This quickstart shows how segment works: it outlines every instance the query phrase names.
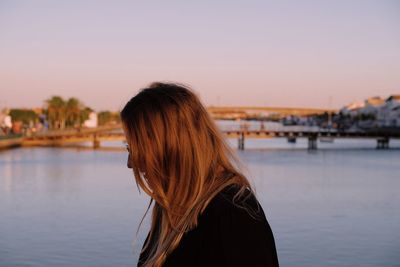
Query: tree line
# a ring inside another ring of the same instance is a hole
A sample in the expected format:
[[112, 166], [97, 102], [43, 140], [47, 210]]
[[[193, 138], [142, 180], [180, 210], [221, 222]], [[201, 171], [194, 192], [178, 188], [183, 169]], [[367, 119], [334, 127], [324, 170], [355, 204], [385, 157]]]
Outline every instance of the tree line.
[[63, 129], [68, 128], [81, 127], [84, 122], [89, 118], [89, 114], [94, 111], [89, 107], [85, 106], [78, 98], [72, 97], [66, 100], [59, 96], [54, 96], [45, 101], [47, 107], [44, 109], [44, 113], [46, 116], [49, 124], [49, 128], [54, 129]]
[[[73, 97], [65, 99], [60, 96], [52, 96], [52, 97], [44, 101], [44, 107], [39, 112], [31, 109], [22, 109], [14, 108], [9, 110], [9, 114], [11, 117], [13, 123], [18, 122], [22, 123], [25, 127], [29, 127], [38, 123], [47, 124], [49, 129], [57, 129], [78, 128], [82, 126], [89, 116], [93, 109], [87, 106], [77, 98]], [[117, 123], [120, 121], [118, 112], [104, 111], [97, 112], [98, 125], [104, 125], [112, 123]]]

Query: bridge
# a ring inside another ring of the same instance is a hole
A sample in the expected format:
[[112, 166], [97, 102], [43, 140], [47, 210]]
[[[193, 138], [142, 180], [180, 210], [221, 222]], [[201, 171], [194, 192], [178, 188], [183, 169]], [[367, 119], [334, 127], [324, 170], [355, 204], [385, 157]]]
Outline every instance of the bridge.
[[125, 136], [122, 130], [121, 125], [115, 125], [111, 126], [105, 126], [94, 128], [73, 129], [67, 130], [62, 130], [50, 131], [42, 133], [33, 134], [26, 136], [22, 141], [21, 146], [64, 146], [70, 144], [89, 142], [93, 142], [93, 148], [99, 148], [102, 141], [125, 141]]
[[[308, 149], [313, 150], [317, 149], [317, 140], [330, 140], [340, 138], [362, 138], [375, 139], [377, 143], [376, 149], [385, 149], [389, 148], [389, 140], [395, 138], [400, 138], [400, 131], [388, 133], [387, 132], [371, 131], [367, 132], [363, 131], [340, 131], [323, 129], [316, 127], [306, 127], [299, 126], [291, 127], [283, 126], [279, 128], [269, 129], [264, 127], [256, 128], [251, 128], [244, 124], [234, 127], [221, 127], [221, 130], [227, 138], [234, 138], [238, 140], [238, 150], [245, 150], [245, 139], [280, 138], [285, 138], [290, 142], [296, 142], [296, 138], [306, 138], [308, 141]], [[24, 137], [21, 142], [21, 146], [65, 146], [71, 144], [90, 142], [93, 144], [93, 148], [99, 148], [102, 141], [125, 141], [125, 136], [120, 125], [109, 126], [87, 129], [59, 131], [52, 131], [40, 134], [36, 134]]]
[[278, 114], [281, 116], [286, 116], [290, 115], [297, 116], [305, 116], [322, 114], [327, 113], [332, 113], [337, 112], [337, 110], [331, 109], [306, 108], [301, 108], [279, 107], [268, 107], [246, 106], [236, 106], [238, 107], [232, 106], [211, 106], [206, 108], [210, 113], [214, 115], [223, 114], [237, 114], [238, 116], [249, 113], [263, 112], [268, 113]]

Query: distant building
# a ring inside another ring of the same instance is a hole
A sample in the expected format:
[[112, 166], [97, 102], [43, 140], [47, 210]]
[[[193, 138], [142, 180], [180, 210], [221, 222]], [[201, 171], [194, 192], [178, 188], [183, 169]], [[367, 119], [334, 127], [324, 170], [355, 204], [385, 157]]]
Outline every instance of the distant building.
[[90, 128], [94, 128], [98, 126], [98, 120], [97, 113], [93, 112], [92, 111], [89, 115], [89, 119], [88, 119], [84, 122], [84, 126]]
[[352, 117], [358, 115], [360, 108], [361, 110], [364, 106], [365, 108], [365, 102], [360, 101], [356, 101], [349, 104], [342, 108], [340, 111], [343, 115], [349, 115]]
[[4, 110], [0, 111], [0, 134], [7, 134], [10, 130], [12, 127], [12, 120], [10, 115], [8, 115], [8, 110], [6, 109], [2, 109]]
[[11, 128], [12, 126], [12, 119], [10, 115], [6, 115], [4, 118], [3, 123], [4, 126], [8, 128]]
[[377, 106], [383, 105], [385, 102], [385, 100], [379, 96], [374, 96], [376, 97], [371, 97], [366, 100], [365, 99], [365, 103], [366, 105]]
[[375, 119], [378, 114], [381, 107], [385, 104], [385, 100], [382, 98], [378, 96], [374, 96], [376, 97], [371, 97], [364, 101], [364, 107], [359, 110], [359, 112], [360, 114], [373, 116]]
[[339, 111], [346, 116], [350, 115], [350, 117], [353, 122], [357, 122], [358, 127], [365, 128], [376, 128], [387, 127], [391, 128], [393, 127], [397, 128], [400, 127], [400, 95], [390, 95], [386, 100], [378, 96], [371, 97], [362, 102], [354, 102], [344, 107]]
[[344, 115], [351, 115], [352, 117], [357, 116], [362, 114], [367, 115], [372, 115], [376, 116], [382, 106], [386, 104], [385, 100], [378, 96], [374, 96], [376, 97], [371, 97], [367, 99], [364, 101], [359, 101], [351, 103], [340, 110]]
[[379, 109], [377, 116], [377, 123], [379, 127], [400, 127], [400, 95], [392, 95], [387, 98], [385, 102]]

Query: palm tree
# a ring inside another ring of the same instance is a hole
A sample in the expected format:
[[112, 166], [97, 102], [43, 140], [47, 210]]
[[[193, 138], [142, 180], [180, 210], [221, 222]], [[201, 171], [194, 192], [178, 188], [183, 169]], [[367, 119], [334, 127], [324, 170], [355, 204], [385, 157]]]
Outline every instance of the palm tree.
[[83, 104], [76, 98], [72, 97], [71, 96], [66, 103], [66, 125], [72, 127], [74, 127], [78, 125], [80, 126], [82, 122], [81, 118], [81, 114], [84, 109], [84, 108]]
[[63, 129], [67, 127], [74, 127], [81, 126], [84, 121], [88, 119], [89, 115], [93, 110], [89, 107], [85, 107], [83, 103], [79, 99], [72, 97], [65, 101], [62, 97], [58, 96], [54, 96], [47, 100], [46, 99], [47, 109], [47, 114], [50, 126], [50, 128], [55, 129]]
[[55, 129], [61, 129], [65, 128], [66, 116], [66, 103], [62, 97], [58, 96], [52, 96], [51, 98], [46, 100], [47, 108], [47, 114], [49, 122], [50, 128]]

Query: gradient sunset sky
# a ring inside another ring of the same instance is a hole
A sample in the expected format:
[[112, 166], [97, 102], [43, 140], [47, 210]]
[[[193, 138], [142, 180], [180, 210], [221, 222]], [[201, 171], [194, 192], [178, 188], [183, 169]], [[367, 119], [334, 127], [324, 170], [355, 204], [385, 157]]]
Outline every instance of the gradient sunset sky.
[[400, 1], [229, 1], [66, 1], [42, 0], [38, 1], [0, 0], [0, 107], [38, 107], [43, 105], [43, 100], [53, 95], [78, 97], [87, 105], [97, 110], [108, 109], [117, 110], [142, 87], [153, 81], [175, 81], [191, 85], [206, 105], [235, 105], [338, 108], [350, 102], [377, 95], [384, 97], [393, 94], [400, 94]]

